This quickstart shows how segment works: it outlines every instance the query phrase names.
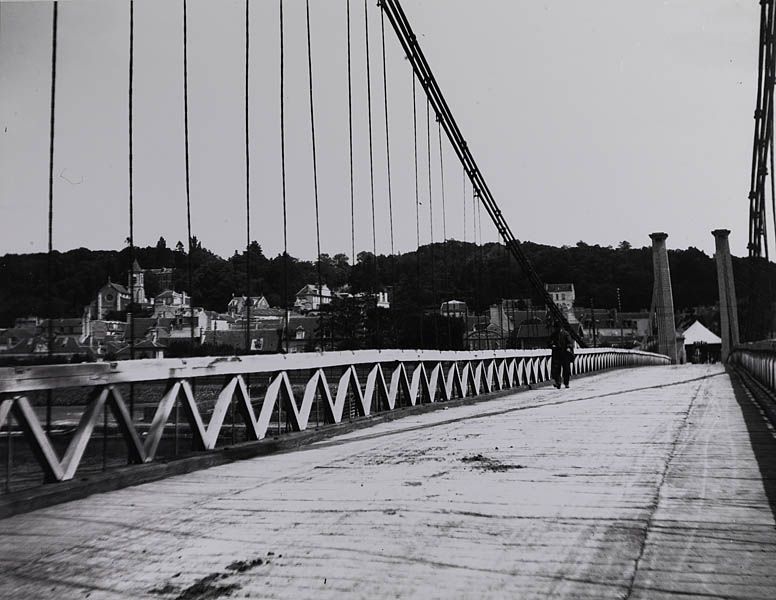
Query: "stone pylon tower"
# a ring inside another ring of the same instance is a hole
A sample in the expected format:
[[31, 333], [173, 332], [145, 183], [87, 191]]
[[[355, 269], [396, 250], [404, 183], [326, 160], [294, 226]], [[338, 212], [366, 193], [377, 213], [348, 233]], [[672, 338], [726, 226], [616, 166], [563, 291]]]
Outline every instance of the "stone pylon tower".
[[651, 233], [654, 280], [653, 295], [653, 305], [652, 310], [656, 320], [658, 335], [658, 351], [670, 357], [672, 364], [676, 363], [678, 358], [673, 299], [670, 272], [666, 244], [667, 234], [662, 232]]
[[731, 351], [739, 342], [739, 334], [737, 304], [731, 257], [728, 239], [730, 231], [725, 229], [718, 229], [711, 232], [715, 238], [715, 255], [717, 270], [720, 310], [721, 340], [722, 338], [721, 361], [726, 361]]

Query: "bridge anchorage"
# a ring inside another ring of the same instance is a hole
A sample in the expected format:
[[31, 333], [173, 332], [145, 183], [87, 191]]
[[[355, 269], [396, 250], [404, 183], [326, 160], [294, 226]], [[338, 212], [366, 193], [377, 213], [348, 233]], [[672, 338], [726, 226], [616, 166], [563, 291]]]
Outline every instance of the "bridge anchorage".
[[[776, 443], [768, 422], [776, 423], [776, 345], [765, 337], [767, 314], [753, 298], [769, 274], [766, 217], [767, 177], [773, 170], [773, 94], [776, 0], [763, 0], [747, 262], [731, 257], [727, 228], [714, 230], [720, 337], [697, 322], [689, 327], [675, 311], [677, 265], [664, 232], [651, 233], [653, 289], [650, 311], [624, 312], [634, 304], [616, 287], [617, 309], [586, 307], [573, 283], [544, 281], [532, 260], [531, 246], [518, 240], [487, 182], [400, 1], [249, 1], [224, 9], [243, 37], [228, 40], [239, 50], [239, 160], [240, 251], [225, 261], [203, 247], [199, 236], [221, 225], [206, 221], [208, 194], [197, 158], [203, 134], [230, 121], [217, 110], [203, 118], [208, 101], [195, 66], [206, 3], [183, 0], [172, 8], [129, 0], [111, 13], [126, 28], [127, 62], [116, 66], [126, 80], [127, 203], [126, 248], [97, 269], [106, 281], [77, 319], [65, 311], [60, 297], [69, 265], [54, 245], [67, 204], [60, 199], [56, 173], [64, 174], [58, 152], [73, 130], [58, 124], [69, 70], [78, 3], [52, 2], [47, 244], [38, 312], [12, 329], [35, 331], [23, 339], [0, 333], [0, 597], [78, 598], [363, 597], [772, 598], [776, 535]], [[181, 101], [181, 201], [176, 213], [187, 242], [143, 248], [136, 243], [142, 194], [141, 143], [155, 123], [138, 97], [154, 27], [170, 27], [155, 11], [171, 11], [180, 40], [180, 71], [173, 80]], [[571, 389], [552, 390], [553, 361], [554, 325], [566, 330], [573, 349]], [[277, 224], [280, 253], [269, 259], [253, 234], [268, 222]], [[323, 251], [328, 235], [350, 251], [331, 257]], [[292, 258], [308, 240], [314, 261]], [[256, 76], [271, 61], [272, 76]], [[337, 56], [323, 42], [334, 37]]]

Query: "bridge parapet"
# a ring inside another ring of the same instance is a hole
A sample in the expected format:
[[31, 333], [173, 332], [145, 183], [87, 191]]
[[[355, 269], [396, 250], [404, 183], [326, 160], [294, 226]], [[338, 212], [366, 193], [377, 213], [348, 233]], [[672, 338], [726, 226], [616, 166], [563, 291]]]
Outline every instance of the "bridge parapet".
[[[72, 480], [80, 466], [90, 439], [102, 423], [104, 441], [108, 428], [108, 409], [131, 464], [148, 463], [165, 457], [159, 452], [174, 412], [175, 454], [179, 435], [178, 410], [182, 409], [187, 426], [183, 434], [195, 450], [208, 451], [231, 443], [224, 437], [231, 425], [231, 442], [235, 443], [235, 417], [240, 417], [240, 441], [258, 441], [277, 431], [304, 431], [311, 425], [334, 424], [359, 416], [363, 417], [408, 406], [465, 398], [547, 381], [550, 377], [551, 361], [550, 350], [503, 350], [468, 352], [399, 350], [367, 351], [123, 361], [122, 362], [0, 368], [0, 429], [11, 430], [10, 416], [17, 422], [48, 482]], [[63, 393], [76, 387], [84, 391], [86, 400], [76, 405], [80, 413], [68, 439], [56, 442], [45, 432], [39, 412], [41, 393]], [[669, 357], [636, 350], [600, 348], [578, 350], [571, 370], [575, 375], [614, 368], [669, 364]], [[124, 399], [130, 394], [143, 399], [147, 422]], [[60, 460], [56, 447], [65, 448]]]
[[776, 340], [765, 340], [736, 346], [730, 354], [728, 362], [745, 371], [772, 392], [776, 392]]

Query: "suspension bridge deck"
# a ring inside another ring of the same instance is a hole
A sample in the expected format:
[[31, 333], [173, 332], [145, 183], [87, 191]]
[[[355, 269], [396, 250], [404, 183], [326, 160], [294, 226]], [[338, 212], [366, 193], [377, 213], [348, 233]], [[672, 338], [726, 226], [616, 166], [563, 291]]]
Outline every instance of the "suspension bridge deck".
[[570, 391], [544, 387], [483, 403], [412, 416], [314, 444], [300, 451], [243, 461], [0, 520], [0, 598], [214, 598], [222, 596], [277, 598], [324, 597], [417, 597], [730, 598], [774, 598], [776, 537], [773, 508], [776, 441], [753, 403], [719, 366], [649, 367], [609, 372], [575, 380]]

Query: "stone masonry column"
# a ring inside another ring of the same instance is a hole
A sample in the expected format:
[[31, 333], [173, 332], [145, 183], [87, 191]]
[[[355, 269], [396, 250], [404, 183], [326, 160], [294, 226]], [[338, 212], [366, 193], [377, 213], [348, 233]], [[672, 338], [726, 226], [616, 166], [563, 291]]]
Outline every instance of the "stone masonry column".
[[658, 333], [658, 351], [670, 357], [672, 364], [677, 364], [677, 345], [671, 279], [666, 244], [667, 234], [662, 232], [651, 233], [654, 280], [653, 294]]
[[724, 229], [718, 229], [711, 232], [715, 238], [715, 255], [717, 270], [720, 310], [720, 320], [722, 344], [720, 357], [723, 362], [727, 360], [731, 351], [739, 342], [739, 334], [736, 295], [728, 237], [731, 231]]

